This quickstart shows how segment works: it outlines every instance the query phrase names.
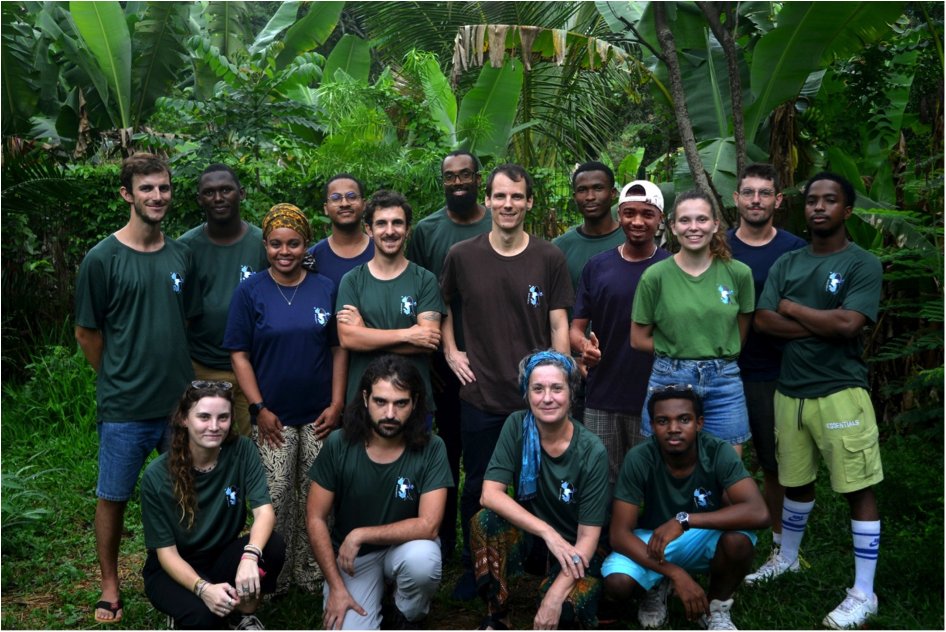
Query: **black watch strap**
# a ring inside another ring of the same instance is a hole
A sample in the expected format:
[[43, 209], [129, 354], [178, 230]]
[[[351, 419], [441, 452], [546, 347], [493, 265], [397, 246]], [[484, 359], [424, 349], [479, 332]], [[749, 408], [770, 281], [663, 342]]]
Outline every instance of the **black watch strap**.
[[250, 404], [248, 408], [251, 415], [256, 416], [265, 408], [265, 403], [261, 401], [261, 402]]

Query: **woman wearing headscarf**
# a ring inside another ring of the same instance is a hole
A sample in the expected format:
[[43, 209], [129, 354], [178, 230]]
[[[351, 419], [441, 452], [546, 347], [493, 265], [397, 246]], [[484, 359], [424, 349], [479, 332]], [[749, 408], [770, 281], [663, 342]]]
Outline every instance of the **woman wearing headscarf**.
[[263, 237], [270, 268], [243, 281], [237, 288], [231, 302], [224, 347], [230, 350], [234, 372], [249, 403], [254, 438], [260, 454], [276, 516], [275, 530], [283, 536], [287, 546], [286, 563], [277, 583], [276, 594], [285, 594], [292, 579], [305, 591], [314, 593], [321, 575], [307, 537], [305, 513], [309, 483], [307, 473], [321, 448], [323, 439], [338, 426], [343, 407], [347, 372], [347, 353], [339, 347], [333, 310], [337, 290], [329, 279], [317, 273], [313, 258], [305, 251], [311, 240], [311, 228], [305, 215], [294, 205], [278, 204], [269, 211], [262, 223]]
[[[608, 460], [606, 450], [600, 439], [568, 416], [581, 376], [572, 358], [551, 350], [533, 353], [523, 359], [519, 367], [519, 387], [529, 409], [511, 414], [505, 423], [484, 478], [481, 502], [484, 508], [472, 520], [471, 540], [478, 592], [488, 603], [489, 615], [483, 620], [479, 629], [509, 629], [508, 579], [525, 571], [545, 576], [539, 591], [539, 607], [534, 622], [534, 629], [554, 629], [579, 623], [589, 627], [597, 624], [597, 606], [602, 590], [600, 570], [605, 554], [599, 547], [599, 537], [607, 519]], [[509, 483], [515, 486], [515, 498], [506, 494]]]

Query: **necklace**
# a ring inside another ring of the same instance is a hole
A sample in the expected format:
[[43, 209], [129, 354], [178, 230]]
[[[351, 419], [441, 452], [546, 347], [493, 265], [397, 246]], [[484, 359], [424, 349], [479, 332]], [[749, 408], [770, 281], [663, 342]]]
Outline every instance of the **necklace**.
[[287, 298], [283, 292], [279, 283], [275, 279], [272, 275], [272, 273], [270, 270], [270, 275], [280, 294], [284, 299], [287, 303], [288, 306], [291, 306], [299, 287], [301, 284], [301, 282], [296, 285], [291, 298]]
[[[636, 262], [645, 261], [653, 258], [655, 255], [658, 248], [655, 243], [654, 249], [651, 255], [646, 258], [639, 261], [629, 261], [630, 262]], [[621, 244], [619, 248], [619, 253], [623, 260], [628, 261], [625, 257], [624, 248], [626, 242]]]
[[195, 465], [194, 470], [199, 473], [204, 474], [208, 473], [214, 469], [219, 459], [220, 452], [218, 452], [217, 456], [214, 462], [209, 466], [205, 468], [200, 468]]

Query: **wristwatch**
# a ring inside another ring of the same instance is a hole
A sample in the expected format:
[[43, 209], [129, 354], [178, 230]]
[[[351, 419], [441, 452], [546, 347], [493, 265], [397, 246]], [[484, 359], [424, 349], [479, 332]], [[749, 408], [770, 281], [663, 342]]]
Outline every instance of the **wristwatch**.
[[265, 408], [265, 403], [261, 401], [261, 402], [250, 404], [248, 407], [249, 411], [252, 416], [258, 416], [261, 411]]
[[684, 531], [688, 531], [690, 527], [689, 522], [689, 514], [686, 512], [680, 512], [675, 516], [676, 520], [680, 523]]

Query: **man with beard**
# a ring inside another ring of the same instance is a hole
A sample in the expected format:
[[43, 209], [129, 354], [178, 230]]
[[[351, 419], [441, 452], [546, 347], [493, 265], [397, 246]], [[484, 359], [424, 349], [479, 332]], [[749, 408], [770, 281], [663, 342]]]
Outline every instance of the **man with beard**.
[[[738, 361], [742, 377], [753, 443], [763, 474], [763, 493], [772, 523], [773, 550], [769, 561], [755, 573], [749, 575], [745, 580], [750, 583], [765, 575], [777, 554], [781, 541], [782, 530], [780, 521], [784, 491], [778, 482], [778, 466], [775, 454], [774, 415], [774, 396], [781, 365], [781, 349], [777, 341], [750, 329]], [[733, 198], [741, 219], [739, 226], [726, 232], [733, 258], [749, 266], [752, 271], [757, 304], [762, 292], [771, 267], [784, 254], [806, 246], [805, 240], [773, 226], [775, 209], [781, 204], [782, 195], [779, 191], [779, 177], [774, 167], [765, 163], [751, 163], [740, 175]]]
[[[581, 275], [570, 333], [571, 348], [580, 354], [582, 363], [587, 369], [587, 386], [584, 425], [601, 439], [607, 449], [609, 465], [609, 484], [613, 486], [626, 453], [641, 441], [641, 415], [654, 356], [632, 349], [628, 338], [631, 325], [631, 307], [642, 274], [650, 266], [672, 255], [655, 244], [655, 235], [663, 219], [663, 196], [658, 186], [646, 181], [634, 181], [625, 186], [620, 195], [618, 215], [624, 238], [620, 245], [590, 259]], [[589, 325], [595, 330], [587, 337]]]
[[[533, 180], [526, 170], [516, 164], [503, 164], [493, 170], [486, 182], [486, 200], [492, 215], [491, 231], [454, 245], [450, 250], [444, 263], [440, 285], [449, 314], [442, 329], [445, 358], [461, 383], [461, 433], [465, 479], [460, 505], [464, 541], [463, 560], [467, 570], [452, 593], [455, 600], [470, 600], [476, 597], [476, 585], [469, 545], [470, 521], [479, 510], [484, 475], [506, 419], [512, 413], [525, 407], [517, 387], [518, 377], [516, 367], [523, 356], [535, 350], [553, 347], [560, 353], [569, 353], [567, 309], [573, 305], [573, 294], [565, 258], [561, 251], [546, 241], [525, 232], [522, 224], [533, 203]], [[450, 302], [457, 294], [461, 297], [465, 316], [462, 328], [467, 351], [460, 351], [456, 345], [457, 326], [450, 317]]]
[[213, 163], [204, 170], [198, 182], [197, 203], [206, 215], [206, 222], [182, 235], [178, 241], [188, 246], [193, 254], [195, 271], [201, 288], [204, 313], [192, 323], [188, 331], [191, 360], [197, 381], [227, 382], [233, 385], [234, 406], [233, 417], [241, 434], [251, 437], [249, 404], [233, 372], [229, 352], [222, 347], [228, 317], [230, 301], [239, 283], [269, 266], [260, 228], [241, 220], [240, 205], [247, 195], [235, 172], [225, 164]]
[[[413, 229], [406, 253], [407, 259], [432, 272], [439, 280], [448, 251], [454, 244], [490, 231], [493, 222], [489, 209], [477, 201], [482, 179], [479, 162], [475, 155], [465, 150], [456, 150], [445, 157], [441, 165], [442, 179], [445, 191], [445, 206], [422, 220]], [[460, 431], [460, 382], [446, 362], [442, 349], [431, 354], [431, 374], [434, 385], [433, 396], [436, 407], [437, 430], [447, 449], [447, 456], [455, 484], [459, 484], [459, 469], [462, 450]], [[457, 488], [448, 489], [445, 519], [441, 526], [442, 559], [446, 561], [454, 551], [457, 539], [456, 520], [458, 501]], [[458, 350], [466, 351], [462, 333], [462, 309], [460, 296], [456, 295], [449, 305], [456, 325]]]
[[76, 338], [88, 362], [97, 373], [97, 429], [99, 437], [97, 503], [95, 521], [96, 543], [101, 572], [101, 600], [95, 605], [95, 620], [104, 623], [116, 623], [124, 616], [118, 572], [118, 559], [125, 508], [135, 489], [141, 468], [153, 449], [165, 449], [167, 418], [194, 376], [188, 353], [187, 320], [201, 314], [200, 292], [190, 249], [164, 235], [160, 228], [172, 202], [171, 172], [164, 161], [148, 153], [139, 153], [123, 161], [120, 176], [120, 195], [130, 206], [130, 222], [92, 248], [82, 262], [76, 286]]
[[811, 246], [785, 254], [773, 266], [756, 310], [756, 326], [760, 332], [787, 340], [774, 405], [779, 481], [786, 489], [782, 513], [783, 534], [780, 550], [763, 579], [771, 579], [799, 568], [798, 551], [815, 498], [815, 486], [820, 454], [827, 462], [832, 490], [845, 496], [851, 509], [855, 570], [854, 587], [847, 590], [847, 597], [821, 622], [829, 628], [858, 628], [879, 609], [873, 589], [880, 539], [880, 517], [872, 486], [883, 480], [876, 421], [868, 388], [868, 367], [863, 359], [862, 328], [876, 322], [884, 270], [878, 258], [846, 239], [845, 224], [855, 204], [855, 189], [845, 178], [830, 172], [819, 172], [808, 181], [804, 191], [806, 219], [812, 235]]
[[340, 287], [342, 277], [352, 269], [371, 260], [374, 255], [374, 243], [362, 229], [362, 218], [365, 208], [364, 187], [358, 179], [347, 173], [340, 173], [330, 178], [323, 188], [323, 207], [332, 224], [332, 234], [311, 247], [308, 252], [314, 257], [319, 273], [329, 278], [335, 285], [336, 289]]
[[[394, 620], [386, 629], [424, 629], [423, 621], [441, 578], [441, 560], [437, 534], [443, 514], [447, 490], [453, 485], [442, 440], [429, 432], [424, 379], [412, 363], [400, 356], [389, 354], [374, 359], [360, 378], [357, 397], [347, 405], [344, 428], [331, 433], [308, 475], [313, 480], [307, 503], [307, 523], [312, 549], [325, 577], [322, 629], [380, 629], [381, 602], [386, 582], [394, 582]], [[331, 533], [327, 523], [330, 512], [335, 516]]]
[[[596, 255], [621, 245], [626, 240], [618, 222], [612, 217], [611, 206], [617, 195], [613, 170], [601, 162], [591, 161], [578, 166], [572, 177], [573, 199], [584, 220], [582, 224], [571, 229], [552, 241], [565, 254], [573, 290], [577, 293], [582, 271], [589, 260]], [[577, 362], [584, 379], [576, 394], [572, 412], [575, 419], [582, 421], [584, 416], [586, 393], [587, 368], [583, 363]], [[570, 321], [573, 315], [570, 309], [568, 314]]]
[[[430, 393], [428, 355], [438, 348], [441, 340], [440, 323], [445, 312], [436, 277], [429, 271], [406, 259], [404, 251], [412, 220], [412, 208], [401, 193], [379, 189], [366, 204], [365, 223], [369, 235], [373, 241], [375, 254], [372, 260], [355, 268], [342, 279], [336, 303], [339, 339], [342, 347], [351, 352], [346, 401], [351, 402], [358, 398], [360, 377], [374, 358], [385, 353], [395, 353], [407, 356], [423, 377], [426, 393]], [[433, 411], [433, 400], [428, 396], [428, 408]]]

